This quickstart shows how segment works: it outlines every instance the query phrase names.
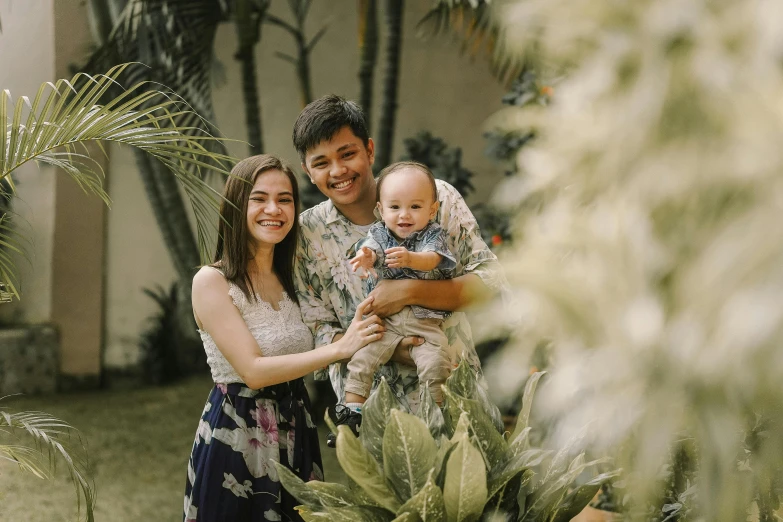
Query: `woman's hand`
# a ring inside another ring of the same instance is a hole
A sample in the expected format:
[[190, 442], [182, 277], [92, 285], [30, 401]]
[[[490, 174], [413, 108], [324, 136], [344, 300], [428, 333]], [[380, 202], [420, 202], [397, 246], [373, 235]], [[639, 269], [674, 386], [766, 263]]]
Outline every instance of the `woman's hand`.
[[340, 346], [341, 359], [349, 359], [360, 349], [368, 344], [381, 338], [386, 329], [381, 318], [374, 314], [367, 317], [363, 318], [365, 314], [369, 314], [368, 309], [373, 301], [373, 297], [368, 297], [358, 305], [353, 319], [344, 336], [338, 342]]

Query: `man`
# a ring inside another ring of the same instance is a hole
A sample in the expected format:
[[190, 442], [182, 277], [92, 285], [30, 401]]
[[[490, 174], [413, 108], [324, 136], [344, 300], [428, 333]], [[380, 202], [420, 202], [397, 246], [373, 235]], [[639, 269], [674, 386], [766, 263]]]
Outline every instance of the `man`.
[[[314, 333], [316, 349], [340, 337], [350, 324], [356, 305], [364, 299], [361, 277], [351, 270], [347, 253], [358, 240], [365, 237], [370, 226], [376, 222], [376, 184], [372, 171], [374, 144], [368, 133], [363, 112], [357, 104], [335, 95], [328, 95], [309, 104], [300, 114], [294, 126], [293, 141], [307, 176], [329, 200], [301, 213], [300, 219], [301, 231], [295, 279], [304, 321]], [[437, 180], [440, 207], [436, 220], [449, 235], [449, 248], [457, 258], [456, 277], [448, 280], [383, 280], [373, 291], [372, 312], [383, 317], [399, 312], [406, 304], [439, 310], [456, 311], [500, 289], [504, 282], [496, 257], [482, 240], [474, 217], [457, 191], [447, 183]], [[383, 375], [402, 406], [410, 411], [418, 409], [419, 397], [417, 373], [409, 354], [423, 339], [407, 338], [400, 342], [391, 361], [377, 372], [374, 387]], [[457, 312], [444, 322], [443, 328], [449, 343], [451, 361], [465, 358], [474, 368], [480, 368], [468, 322], [464, 313]], [[340, 404], [337, 408], [337, 424], [348, 424], [355, 433], [361, 417], [343, 406], [347, 364], [337, 363], [329, 366], [329, 376]], [[333, 448], [336, 439], [331, 433], [326, 443]], [[316, 378], [326, 378], [322, 371]]]

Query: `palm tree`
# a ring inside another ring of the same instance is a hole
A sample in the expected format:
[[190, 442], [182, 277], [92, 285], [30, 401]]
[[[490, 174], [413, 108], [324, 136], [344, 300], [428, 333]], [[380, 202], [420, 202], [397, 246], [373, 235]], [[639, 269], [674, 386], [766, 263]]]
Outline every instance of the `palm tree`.
[[377, 59], [378, 44], [377, 21], [377, 5], [376, 0], [358, 0], [358, 18], [359, 22], [358, 33], [358, 40], [360, 55], [360, 68], [358, 73], [360, 86], [360, 105], [364, 109], [368, 129], [371, 129], [371, 120], [374, 71]]
[[[227, 176], [234, 158], [208, 149], [210, 143], [224, 141], [204, 133], [205, 122], [174, 93], [151, 88], [150, 82], [140, 82], [102, 103], [109, 90], [119, 86], [119, 78], [130, 66], [125, 64], [113, 67], [106, 74], [91, 76], [79, 73], [70, 80], [42, 84], [32, 103], [25, 97], [19, 98], [14, 106], [9, 106], [7, 96], [0, 97], [0, 120], [6, 123], [0, 128], [0, 182], [10, 194], [14, 189], [12, 174], [20, 166], [31, 161], [48, 164], [62, 169], [87, 192], [95, 194], [109, 205], [110, 199], [103, 186], [103, 172], [98, 162], [89, 157], [85, 144], [113, 142], [128, 145], [166, 167], [164, 174], [174, 184], [183, 187], [195, 212], [199, 242], [205, 259], [208, 239], [214, 232], [219, 196], [202, 178], [207, 169]], [[83, 495], [88, 520], [93, 520], [94, 494], [85, 459], [71, 457], [79, 434], [65, 422], [40, 412], [10, 413], [0, 408], [0, 458], [17, 463], [22, 469], [43, 478], [48, 477], [57, 459], [64, 461], [77, 489], [80, 509]], [[6, 213], [0, 221], [0, 264], [0, 279], [9, 293], [18, 298], [12, 252], [25, 253], [20, 237], [8, 223]], [[34, 440], [33, 447], [4, 441], [18, 439], [19, 433], [25, 433]], [[202, 123], [197, 127], [182, 127], [173, 123], [179, 118]]]
[[[199, 115], [212, 122], [214, 115], [211, 94], [211, 75], [214, 37], [217, 25], [227, 14], [219, 0], [164, 1], [160, 0], [129, 0], [116, 18], [106, 21], [107, 16], [111, 17], [112, 9], [91, 9], [92, 17], [105, 19], [102, 23], [93, 23], [95, 27], [112, 28], [109, 34], [95, 34], [101, 45], [82, 70], [89, 73], [105, 70], [115, 63], [139, 62], [128, 67], [127, 75], [132, 83], [152, 81], [171, 87], [194, 110], [172, 116], [173, 124], [185, 129], [191, 134], [216, 133], [215, 129], [195, 115]], [[192, 230], [185, 203], [176, 183], [165, 172], [165, 166], [148, 155], [137, 152], [136, 158], [142, 180], [162, 235], [183, 290], [181, 302], [189, 302], [190, 280], [199, 261], [199, 246]], [[202, 143], [206, 149], [221, 154], [226, 153], [220, 140]], [[92, 0], [91, 6], [105, 4], [111, 0]]]
[[254, 50], [261, 37], [261, 24], [272, 0], [236, 0], [234, 17], [239, 45], [235, 58], [241, 63], [242, 90], [245, 107], [245, 118], [247, 129], [250, 155], [263, 153], [261, 110], [259, 99], [259, 90], [256, 73], [256, 66]]
[[394, 134], [395, 118], [398, 104], [397, 100], [399, 79], [399, 70], [401, 54], [404, 0], [386, 0], [385, 5], [385, 14], [384, 18], [387, 29], [387, 42], [383, 83], [383, 98], [378, 129], [378, 138], [375, 168], [380, 169], [386, 166], [391, 160]]

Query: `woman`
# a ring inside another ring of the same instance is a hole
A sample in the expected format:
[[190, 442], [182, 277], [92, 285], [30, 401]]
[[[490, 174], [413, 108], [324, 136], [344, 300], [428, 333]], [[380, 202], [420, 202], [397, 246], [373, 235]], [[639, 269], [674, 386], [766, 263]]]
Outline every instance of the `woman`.
[[303, 480], [323, 479], [316, 429], [308, 413], [309, 403], [302, 377], [333, 362], [350, 358], [357, 350], [380, 337], [384, 329], [378, 316], [361, 317], [371, 300], [362, 302], [346, 335], [333, 344], [314, 350], [312, 335], [302, 321], [293, 284], [293, 266], [298, 234], [298, 186], [293, 171], [273, 155], [258, 155], [237, 163], [225, 185], [215, 262], [200, 269], [193, 279], [192, 307], [215, 384], [203, 412], [188, 466], [184, 516], [186, 521], [229, 521], [302, 520], [293, 509], [297, 502], [281, 487], [273, 461], [286, 465]]

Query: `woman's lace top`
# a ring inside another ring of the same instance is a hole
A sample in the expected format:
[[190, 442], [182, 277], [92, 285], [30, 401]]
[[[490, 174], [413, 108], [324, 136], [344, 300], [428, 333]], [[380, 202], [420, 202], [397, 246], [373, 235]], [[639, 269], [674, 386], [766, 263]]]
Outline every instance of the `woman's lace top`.
[[[239, 287], [229, 281], [229, 294], [241, 314], [251, 333], [258, 343], [260, 353], [264, 356], [272, 356], [299, 353], [313, 349], [313, 337], [310, 331], [303, 323], [299, 306], [283, 291], [283, 298], [279, 304], [279, 310], [275, 310], [270, 304], [258, 298], [254, 301], [247, 299]], [[244, 382], [218, 348], [209, 333], [199, 330], [213, 379], [217, 383], [239, 383]]]

